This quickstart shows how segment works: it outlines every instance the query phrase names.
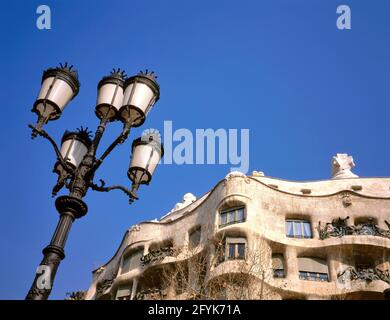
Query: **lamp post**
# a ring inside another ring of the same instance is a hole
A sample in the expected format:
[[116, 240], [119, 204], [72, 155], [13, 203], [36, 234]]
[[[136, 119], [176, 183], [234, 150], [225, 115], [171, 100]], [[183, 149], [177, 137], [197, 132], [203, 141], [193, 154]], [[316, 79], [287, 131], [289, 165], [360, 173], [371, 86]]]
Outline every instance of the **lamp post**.
[[[134, 140], [132, 147], [132, 154], [127, 176], [132, 182], [131, 190], [121, 185], [105, 186], [105, 182], [101, 179], [99, 185], [94, 183], [94, 175], [98, 168], [115, 147], [122, 143], [128, 138], [131, 127], [137, 127], [143, 124], [148, 113], [159, 98], [159, 86], [153, 72], [141, 72], [134, 76], [127, 78], [124, 72], [119, 69], [114, 69], [111, 74], [103, 78], [98, 85], [98, 93], [95, 114], [101, 120], [93, 137], [88, 130], [82, 128], [72, 132], [66, 131], [62, 137], [60, 149], [43, 127], [47, 122], [58, 119], [66, 106], [78, 93], [80, 85], [77, 71], [66, 63], [55, 68], [51, 68], [43, 72], [41, 88], [32, 110], [37, 114], [38, 119], [35, 125], [28, 125], [32, 130], [32, 137], [41, 136], [49, 141], [53, 147], [57, 157], [53, 171], [59, 176], [52, 192], [53, 198], [64, 186], [69, 190], [69, 194], [65, 196], [60, 196], [55, 200], [55, 205], [60, 217], [57, 227], [48, 246], [43, 249], [43, 259], [38, 267], [34, 281], [26, 297], [29, 300], [46, 300], [51, 292], [57, 270], [61, 261], [65, 256], [64, 247], [73, 222], [86, 214], [88, 209], [82, 199], [89, 189], [102, 192], [106, 192], [117, 189], [123, 191], [129, 198], [129, 204], [138, 199], [136, 192], [141, 184], [149, 184], [158, 163], [163, 155], [163, 147], [159, 138], [152, 134]], [[108, 123], [114, 121], [123, 121], [123, 130], [101, 155], [97, 158], [97, 150], [101, 139]]]

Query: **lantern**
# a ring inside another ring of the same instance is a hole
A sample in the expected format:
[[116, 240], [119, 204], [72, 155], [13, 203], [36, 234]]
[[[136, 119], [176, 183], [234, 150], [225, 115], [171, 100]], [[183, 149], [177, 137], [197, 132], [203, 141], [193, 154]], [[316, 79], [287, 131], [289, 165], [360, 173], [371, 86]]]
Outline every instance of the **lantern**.
[[134, 127], [141, 126], [144, 122], [147, 115], [155, 103], [159, 98], [159, 86], [156, 81], [156, 77], [153, 72], [149, 73], [146, 69], [145, 73], [141, 72], [135, 76], [128, 78], [125, 82], [125, 89], [124, 93], [123, 104], [119, 112], [119, 118], [125, 123], [130, 123]]
[[38, 114], [39, 119], [44, 123], [50, 120], [58, 119], [65, 107], [78, 93], [80, 85], [77, 71], [73, 69], [73, 66], [69, 66], [66, 62], [65, 65], [60, 64], [60, 67], [50, 68], [43, 72], [41, 88], [33, 107], [32, 111]]
[[65, 161], [73, 167], [76, 168], [79, 166], [91, 145], [91, 140], [87, 131], [82, 129], [75, 132], [71, 132], [67, 131], [64, 134], [62, 138], [61, 150], [60, 151], [62, 156]]
[[123, 100], [124, 88], [124, 84], [125, 72], [118, 69], [114, 69], [109, 76], [104, 77], [98, 84], [98, 92], [97, 103], [95, 112], [99, 119], [103, 119], [104, 118], [110, 121], [116, 120], [118, 110], [121, 108]]
[[132, 148], [132, 156], [128, 173], [128, 178], [132, 181], [134, 185], [147, 184], [151, 181], [154, 172], [161, 158], [163, 157], [164, 151], [162, 144], [153, 135], [149, 135], [151, 136], [139, 138], [133, 141]]

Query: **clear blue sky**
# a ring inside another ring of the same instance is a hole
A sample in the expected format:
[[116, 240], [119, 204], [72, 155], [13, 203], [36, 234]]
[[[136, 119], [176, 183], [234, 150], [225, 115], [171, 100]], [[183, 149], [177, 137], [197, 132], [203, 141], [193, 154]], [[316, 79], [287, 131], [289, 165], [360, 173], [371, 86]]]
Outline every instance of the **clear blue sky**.
[[[78, 68], [81, 84], [80, 93], [64, 112], [60, 120], [51, 123], [45, 127], [58, 141], [65, 129], [73, 129], [82, 125], [95, 129], [98, 122], [94, 114], [97, 82], [114, 67], [123, 67], [129, 75], [147, 67], [158, 72], [161, 89], [161, 98], [142, 127], [133, 131], [131, 138], [135, 138], [147, 127], [162, 129], [164, 120], [172, 120], [174, 128], [227, 128], [250, 128], [250, 170], [260, 170], [271, 176], [294, 180], [327, 179], [330, 175], [330, 159], [337, 151], [353, 154], [357, 165], [355, 172], [361, 176], [390, 176], [390, 144], [389, 131], [390, 109], [390, 25], [388, 0], [352, 1], [317, 0], [217, 1], [190, 0], [130, 1], [20, 1], [2, 3], [1, 32], [2, 47], [0, 54], [2, 64], [1, 91], [3, 120], [1, 126], [1, 173], [0, 298], [24, 298], [41, 258], [41, 250], [49, 241], [58, 219], [50, 193], [57, 176], [51, 172], [55, 158], [50, 145], [42, 139], [31, 140], [27, 124], [35, 121], [35, 116], [30, 110], [39, 89], [42, 71], [62, 61], [69, 61]], [[140, 200], [130, 207], [121, 192], [102, 194], [90, 192], [85, 199], [89, 207], [89, 214], [74, 224], [66, 248], [67, 255], [58, 272], [52, 298], [62, 299], [68, 291], [87, 289], [91, 280], [91, 270], [108, 261], [115, 252], [127, 228], [140, 221], [154, 219], [169, 211], [188, 191], [200, 196], [213, 187], [229, 171], [230, 165], [163, 165], [158, 168], [151, 185], [140, 190]], [[127, 176], [131, 139], [110, 156], [95, 177], [104, 179], [109, 183], [129, 184]], [[350, 4], [352, 11], [352, 31], [341, 31], [336, 28], [336, 7], [340, 4]], [[52, 9], [52, 31], [41, 31], [36, 28], [36, 7], [47, 3]], [[119, 123], [108, 127], [103, 143], [108, 144], [121, 129]]]

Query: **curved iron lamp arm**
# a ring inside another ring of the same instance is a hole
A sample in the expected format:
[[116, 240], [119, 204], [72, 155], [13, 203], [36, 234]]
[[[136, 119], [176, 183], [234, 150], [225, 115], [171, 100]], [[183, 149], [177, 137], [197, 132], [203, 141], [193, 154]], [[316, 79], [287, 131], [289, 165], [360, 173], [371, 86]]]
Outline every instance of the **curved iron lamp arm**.
[[99, 179], [100, 183], [100, 186], [91, 182], [90, 185], [91, 189], [95, 191], [104, 192], [108, 192], [115, 189], [123, 191], [129, 198], [129, 202], [130, 204], [135, 201], [133, 200], [137, 200], [139, 199], [137, 195], [136, 194], [136, 190], [138, 189], [138, 185], [133, 185], [132, 189], [131, 190], [125, 187], [120, 185], [116, 185], [105, 187], [105, 181], [101, 179]]
[[94, 165], [93, 170], [97, 170], [107, 156], [114, 150], [117, 145], [122, 144], [125, 142], [129, 135], [131, 127], [131, 124], [126, 123], [124, 126], [123, 130], [119, 136], [113, 141], [103, 153], [100, 158], [96, 160]]
[[27, 126], [32, 129], [32, 134], [35, 135], [39, 135], [46, 139], [50, 142], [53, 147], [56, 154], [58, 160], [64, 168], [68, 173], [72, 173], [73, 172], [72, 168], [68, 165], [62, 156], [60, 151], [56, 143], [45, 130], [41, 129], [39, 129], [30, 124]]

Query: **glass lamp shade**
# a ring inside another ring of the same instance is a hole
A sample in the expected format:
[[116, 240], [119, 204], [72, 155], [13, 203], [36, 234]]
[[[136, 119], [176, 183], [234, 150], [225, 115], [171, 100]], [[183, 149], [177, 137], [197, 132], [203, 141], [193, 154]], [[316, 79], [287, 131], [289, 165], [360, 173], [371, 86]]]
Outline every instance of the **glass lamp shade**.
[[91, 141], [88, 135], [85, 131], [77, 132], [72, 132], [66, 131], [62, 138], [62, 143], [60, 152], [65, 161], [76, 169], [79, 166], [87, 152], [91, 144]]
[[138, 127], [143, 124], [147, 115], [155, 103], [159, 98], [159, 86], [156, 80], [153, 72], [149, 73], [142, 73], [142, 72], [137, 75], [129, 78], [125, 82], [125, 89], [124, 93], [123, 104], [119, 112], [119, 118], [126, 123], [130, 123], [134, 127]]
[[32, 110], [40, 116], [46, 119], [46, 121], [58, 119], [66, 106], [78, 93], [80, 85], [78, 77], [77, 71], [72, 69], [72, 65], [70, 67], [66, 64], [63, 66], [48, 69], [43, 72], [41, 88]]
[[98, 94], [96, 108], [96, 115], [101, 119], [105, 118], [110, 121], [116, 120], [118, 110], [121, 108], [123, 100], [124, 88], [124, 72], [119, 69], [113, 71], [110, 76], [106, 76], [99, 82], [98, 87]]
[[164, 153], [163, 145], [161, 144], [151, 136], [147, 139], [139, 138], [133, 141], [132, 148], [132, 155], [130, 165], [128, 172], [128, 176], [131, 181], [136, 185], [143, 184], [148, 184], [151, 180], [154, 172]]

